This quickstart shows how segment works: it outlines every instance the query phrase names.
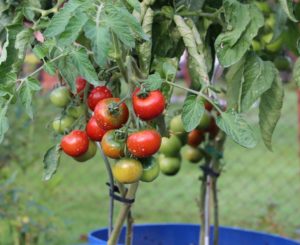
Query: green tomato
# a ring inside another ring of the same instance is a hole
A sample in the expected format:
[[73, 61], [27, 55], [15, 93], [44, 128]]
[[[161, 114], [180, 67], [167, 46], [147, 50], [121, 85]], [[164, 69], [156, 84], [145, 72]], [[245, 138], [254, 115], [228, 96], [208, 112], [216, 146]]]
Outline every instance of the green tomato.
[[270, 16], [266, 19], [265, 24], [266, 27], [271, 29], [272, 30], [273, 30], [276, 22], [275, 16], [274, 14], [270, 14]]
[[85, 115], [85, 106], [82, 104], [78, 106], [75, 106], [75, 105], [68, 108], [67, 113], [70, 116], [76, 118], [76, 119], [81, 117]]
[[168, 176], [172, 176], [177, 174], [179, 171], [181, 166], [181, 162], [179, 158], [175, 157], [167, 157], [162, 154], [161, 153], [158, 157], [158, 161], [160, 169], [162, 173]]
[[270, 13], [271, 11], [271, 9], [268, 3], [264, 1], [264, 2], [257, 1], [255, 2], [256, 6], [260, 9], [259, 10], [266, 14]]
[[59, 87], [55, 89], [50, 93], [50, 100], [52, 103], [53, 104], [58, 107], [64, 107], [68, 105], [71, 99], [70, 92], [67, 87]]
[[179, 135], [185, 132], [183, 125], [182, 118], [181, 120], [181, 115], [178, 115], [174, 117], [170, 122], [170, 131], [176, 135]]
[[179, 152], [182, 145], [180, 140], [177, 136], [173, 135], [171, 135], [170, 138], [164, 137], [162, 137], [161, 145], [159, 151], [161, 153], [168, 157], [174, 157], [179, 155]]
[[141, 159], [141, 162], [143, 166], [143, 172], [141, 177], [140, 180], [144, 182], [151, 182], [155, 180], [159, 175], [160, 169], [159, 165], [157, 161], [154, 157], [149, 157], [151, 158], [147, 158]]
[[262, 47], [260, 43], [261, 42], [259, 42], [255, 40], [252, 41], [252, 45], [253, 51], [254, 51], [256, 52], [261, 51]]
[[267, 50], [273, 53], [275, 53], [280, 50], [283, 43], [283, 35], [282, 35], [275, 40], [265, 46]]
[[193, 147], [189, 145], [185, 145], [181, 150], [181, 155], [183, 159], [188, 161], [192, 163], [197, 163], [201, 160], [202, 160], [204, 156], [203, 152], [199, 149], [195, 147]]
[[212, 118], [210, 114], [210, 113], [205, 110], [205, 111], [202, 116], [198, 126], [197, 128], [201, 130], [205, 130], [209, 128]]
[[290, 58], [286, 56], [277, 56], [274, 61], [274, 63], [277, 69], [280, 70], [287, 70], [287, 71], [291, 70], [292, 66], [292, 62]]
[[73, 117], [67, 116], [61, 116], [63, 117], [58, 117], [53, 121], [52, 125], [55, 132], [59, 133], [63, 133], [69, 130], [72, 126], [74, 122], [75, 121]]
[[84, 162], [89, 160], [94, 157], [97, 151], [97, 148], [96, 143], [90, 140], [89, 143], [88, 149], [84, 154], [77, 157], [74, 157], [75, 160], [79, 162]]
[[271, 32], [269, 33], [268, 33], [264, 35], [263, 35], [261, 39], [262, 43], [266, 45], [266, 44], [270, 43], [273, 37], [273, 33]]

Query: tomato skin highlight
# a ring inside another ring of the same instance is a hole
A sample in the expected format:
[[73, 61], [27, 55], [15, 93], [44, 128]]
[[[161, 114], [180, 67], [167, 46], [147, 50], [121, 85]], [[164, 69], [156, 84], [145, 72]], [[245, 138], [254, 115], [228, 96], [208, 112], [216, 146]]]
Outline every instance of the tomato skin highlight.
[[142, 175], [143, 171], [143, 167], [140, 161], [134, 159], [128, 158], [124, 158], [116, 162], [112, 167], [112, 171], [115, 179], [119, 182], [125, 184], [135, 183], [135, 182], [139, 181]]
[[99, 86], [95, 88], [94, 88], [90, 93], [87, 99], [87, 102], [89, 107], [93, 112], [98, 102], [104, 99], [108, 98], [112, 98], [113, 96], [110, 90], [105, 86]]
[[132, 134], [128, 136], [127, 141], [127, 148], [131, 154], [135, 156], [135, 157], [142, 158], [149, 157], [156, 153], [159, 149], [161, 144], [161, 137], [159, 133], [155, 130], [143, 130]]
[[102, 149], [105, 155], [110, 158], [114, 159], [118, 159], [124, 156], [124, 154], [125, 142], [121, 140], [118, 140], [115, 134], [115, 130], [110, 130], [106, 132], [102, 139], [101, 144]]
[[120, 128], [127, 122], [129, 115], [129, 111], [127, 106], [125, 103], [121, 103], [118, 108], [118, 112], [114, 113], [110, 112], [109, 107], [120, 102], [120, 98], [108, 98], [100, 101], [98, 103], [94, 111], [94, 116], [99, 126], [105, 130], [116, 129]]
[[134, 92], [132, 96], [132, 100], [133, 108], [135, 113], [140, 119], [145, 120], [151, 120], [162, 114], [165, 108], [165, 99], [163, 95], [159, 90], [151, 91], [146, 95], [146, 97], [139, 96], [138, 94], [141, 90], [139, 88], [134, 91]]
[[61, 147], [64, 152], [68, 155], [73, 157], [77, 157], [83, 154], [88, 150], [89, 144], [89, 140], [87, 135], [86, 132], [79, 130], [74, 130], [69, 133], [69, 134], [64, 136], [61, 141]]
[[187, 144], [191, 145], [192, 146], [197, 147], [205, 138], [204, 136], [205, 132], [203, 130], [195, 129], [193, 130], [192, 131], [188, 133]]
[[96, 119], [93, 117], [91, 117], [86, 126], [86, 132], [89, 138], [95, 141], [101, 141], [103, 137], [106, 132], [106, 130], [102, 129], [97, 123]]

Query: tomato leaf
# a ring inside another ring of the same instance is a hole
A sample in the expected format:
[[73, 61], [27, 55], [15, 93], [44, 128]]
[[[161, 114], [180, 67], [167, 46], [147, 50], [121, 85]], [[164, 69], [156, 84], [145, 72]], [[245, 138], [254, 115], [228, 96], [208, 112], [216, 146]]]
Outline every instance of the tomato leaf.
[[45, 62], [44, 65], [44, 67], [43, 67], [45, 71], [49, 74], [53, 76], [56, 74], [56, 68], [54, 64], [50, 62]]
[[19, 33], [18, 33], [16, 37], [15, 48], [19, 50], [18, 58], [22, 59], [24, 57], [26, 50], [28, 46], [31, 42], [33, 39], [33, 30], [29, 28], [25, 29], [24, 29]]
[[182, 111], [182, 120], [184, 128], [187, 132], [189, 132], [196, 128], [198, 126], [202, 116], [204, 112], [204, 105], [202, 100], [195, 95], [188, 95], [184, 103]]
[[37, 44], [33, 49], [33, 53], [40, 59], [42, 59], [48, 55], [51, 50], [55, 47], [56, 43], [55, 39], [48, 39], [43, 43]]
[[25, 108], [26, 112], [31, 119], [33, 118], [32, 105], [32, 96], [34, 92], [40, 90], [40, 83], [37, 79], [30, 77], [23, 82], [23, 83], [21, 88], [19, 92], [20, 100], [23, 105]]
[[256, 146], [257, 142], [257, 140], [253, 131], [249, 124], [243, 119], [241, 115], [237, 113], [233, 110], [228, 110], [230, 111], [223, 112], [220, 117], [219, 115], [217, 118], [216, 122], [219, 128], [221, 129], [237, 143], [242, 146], [248, 148], [252, 148]]
[[265, 92], [261, 97], [259, 108], [259, 122], [262, 138], [266, 146], [270, 150], [272, 150], [272, 135], [274, 131], [281, 114], [281, 109], [283, 104], [284, 92], [279, 73], [274, 67], [273, 71], [276, 75], [274, 80], [270, 89]]
[[292, 20], [293, 22], [297, 22], [297, 20], [293, 12], [293, 1], [291, 0], [279, 0], [279, 2], [281, 5], [281, 6], [291, 21]]
[[234, 64], [240, 60], [244, 55], [249, 48], [252, 42], [253, 38], [257, 35], [258, 31], [264, 24], [264, 19], [262, 14], [254, 4], [242, 4], [235, 0], [226, 0], [224, 3], [225, 12], [225, 16], [227, 24], [227, 30], [223, 33], [218, 36], [215, 42], [215, 48], [220, 62], [224, 67], [228, 67]]
[[105, 65], [107, 58], [110, 45], [110, 33], [108, 28], [104, 26], [100, 25], [100, 26], [95, 25], [92, 21], [88, 21], [84, 27], [84, 31], [87, 38], [91, 41], [92, 47], [92, 51], [94, 52], [95, 56], [95, 60], [98, 65], [102, 67]]
[[158, 73], [154, 73], [154, 74], [149, 75], [147, 79], [143, 81], [143, 85], [146, 86], [144, 87], [150, 91], [156, 90], [160, 89], [163, 81]]
[[58, 144], [48, 149], [48, 150], [44, 156], [43, 162], [44, 164], [44, 180], [50, 180], [52, 177], [56, 172], [59, 165], [59, 164], [61, 153], [60, 145]]
[[6, 115], [8, 108], [8, 101], [7, 101], [1, 97], [0, 98], [0, 109], [1, 107], [0, 114], [0, 142], [1, 144], [4, 138], [5, 133], [8, 131], [9, 127], [9, 123], [8, 119]]
[[76, 86], [75, 81], [77, 76], [79, 76], [79, 74], [77, 68], [75, 67], [71, 58], [72, 57], [68, 55], [61, 58], [57, 61], [57, 67], [61, 75], [67, 83], [71, 89], [71, 90], [74, 94], [76, 91]]
[[141, 12], [141, 8], [140, 3], [138, 0], [126, 0], [129, 5], [133, 8], [135, 8], [133, 9], [140, 13]]
[[58, 43], [63, 46], [65, 46], [69, 45], [74, 42], [77, 38], [81, 30], [87, 21], [88, 19], [87, 15], [83, 13], [79, 12], [80, 13], [76, 13], [76, 15], [71, 17], [65, 29], [58, 37]]
[[299, 88], [300, 86], [300, 58], [298, 58], [294, 65], [293, 70], [293, 79]]
[[97, 74], [91, 62], [85, 49], [81, 48], [82, 49], [75, 50], [70, 53], [70, 58], [73, 64], [79, 72], [80, 76], [84, 77], [89, 83], [95, 85], [93, 86], [97, 86], [101, 83], [99, 83]]
[[6, 60], [7, 58], [7, 48], [9, 44], [9, 33], [7, 29], [6, 32], [6, 38], [4, 44], [3, 43], [2, 49], [0, 53], [0, 64]]
[[259, 97], [266, 91], [270, 88], [275, 76], [273, 63], [261, 60], [258, 56], [254, 54], [249, 54], [246, 58], [244, 71], [243, 76], [241, 94], [241, 103], [240, 107], [242, 112], [248, 110]]

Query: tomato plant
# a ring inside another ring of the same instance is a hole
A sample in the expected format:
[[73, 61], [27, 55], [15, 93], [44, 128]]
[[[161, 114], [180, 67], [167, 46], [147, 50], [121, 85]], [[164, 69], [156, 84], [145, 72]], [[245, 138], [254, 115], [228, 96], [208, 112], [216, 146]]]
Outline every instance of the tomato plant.
[[[292, 53], [299, 54], [297, 42], [300, 32], [297, 23], [300, 8], [295, 8], [291, 0], [270, 1], [249, 1], [227, 0], [208, 1], [188, 0], [161, 1], [149, 0], [72, 0], [42, 1], [33, 0], [29, 1], [5, 1], [1, 11], [0, 42], [1, 46], [0, 59], [1, 84], [0, 89], [0, 143], [9, 128], [7, 112], [12, 104], [18, 103], [22, 105], [29, 117], [33, 118], [32, 98], [41, 88], [37, 75], [42, 69], [51, 75], [58, 74], [59, 84], [50, 94], [50, 101], [62, 110], [54, 125], [54, 144], [44, 155], [45, 179], [50, 179], [57, 170], [62, 152], [74, 157], [85, 160], [93, 156], [96, 143], [104, 161], [109, 176], [111, 193], [114, 189], [114, 180], [120, 181], [120, 196], [134, 199], [140, 179], [151, 180], [142, 161], [150, 157], [157, 159], [161, 171], [167, 175], [174, 175], [181, 169], [181, 157], [197, 164], [202, 172], [201, 182], [202, 188], [200, 211], [207, 222], [202, 221], [201, 245], [209, 234], [208, 208], [203, 204], [210, 203], [209, 196], [217, 197], [217, 178], [222, 174], [224, 143], [227, 136], [244, 148], [254, 148], [257, 143], [257, 136], [245, 118], [251, 107], [258, 106], [258, 123], [261, 137], [267, 149], [272, 150], [272, 136], [280, 116], [284, 94], [279, 69], [289, 70], [288, 63], [278, 59]], [[111, 217], [109, 227], [109, 245], [115, 245], [126, 217], [131, 215], [129, 204], [123, 204], [124, 212], [119, 213], [115, 227]], [[40, 67], [28, 74], [23, 74], [21, 65], [30, 51], [40, 62]], [[182, 83], [175, 79], [182, 57], [186, 58], [189, 81]], [[112, 154], [114, 138], [112, 132], [119, 134], [126, 145], [124, 151], [117, 145], [117, 155]], [[300, 85], [300, 58], [294, 63], [293, 78]], [[218, 230], [218, 203], [215, 197], [214, 206], [216, 231]], [[111, 167], [108, 157], [113, 156], [122, 157]], [[218, 244], [218, 232], [215, 232], [214, 243]], [[174, 88], [183, 92], [179, 99]], [[74, 118], [71, 126], [71, 119], [63, 121], [67, 116]], [[129, 184], [127, 193], [123, 184]], [[215, 195], [205, 195], [211, 191]], [[110, 195], [111, 203], [115, 200]]]

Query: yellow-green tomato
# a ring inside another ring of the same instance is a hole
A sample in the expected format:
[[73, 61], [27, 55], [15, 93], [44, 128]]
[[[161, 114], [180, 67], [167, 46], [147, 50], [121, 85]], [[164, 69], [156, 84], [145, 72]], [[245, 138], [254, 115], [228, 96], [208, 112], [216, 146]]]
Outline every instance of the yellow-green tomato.
[[84, 162], [89, 160], [94, 157], [97, 151], [97, 148], [96, 143], [90, 140], [89, 143], [88, 150], [83, 154], [77, 157], [74, 157], [75, 160], [80, 162]]
[[269, 5], [266, 1], [255, 1], [256, 6], [258, 7], [260, 11], [261, 11], [265, 14], [270, 13], [271, 11], [271, 9]]
[[55, 89], [50, 93], [50, 100], [52, 103], [54, 105], [58, 107], [64, 107], [68, 105], [71, 99], [70, 92], [67, 87], [62, 86]]
[[73, 117], [67, 116], [60, 116], [62, 117], [58, 117], [53, 121], [52, 125], [55, 132], [59, 133], [63, 133], [69, 130], [72, 126], [74, 122], [75, 121]]
[[262, 36], [261, 40], [263, 43], [263, 44], [267, 45], [266, 44], [270, 43], [273, 37], [273, 33], [271, 32], [269, 33], [268, 33]]
[[177, 136], [173, 135], [172, 134], [169, 138], [165, 137], [162, 137], [162, 140], [161, 145], [159, 151], [161, 153], [168, 157], [174, 157], [179, 155], [179, 152], [182, 145], [180, 140]]
[[253, 39], [252, 44], [253, 51], [257, 52], [261, 50], [262, 46], [261, 46], [260, 42], [259, 42], [255, 40], [254, 41]]
[[158, 157], [158, 161], [160, 169], [162, 173], [168, 176], [172, 176], [177, 174], [179, 172], [181, 165], [181, 163], [180, 158], [174, 157], [167, 157], [162, 154], [161, 153]]
[[270, 43], [269, 43], [265, 46], [268, 51], [274, 53], [275, 53], [280, 50], [283, 43], [283, 35], [280, 36], [275, 40]]
[[275, 16], [274, 14], [270, 14], [270, 16], [266, 19], [265, 24], [265, 26], [273, 30], [275, 25], [276, 19], [275, 20]]
[[151, 158], [145, 158], [141, 160], [141, 162], [143, 166], [143, 172], [141, 177], [140, 180], [144, 182], [151, 182], [155, 180], [159, 175], [160, 169], [159, 165], [157, 161], [154, 157], [149, 157]]
[[200, 120], [199, 124], [197, 128], [201, 130], [205, 130], [209, 128], [212, 118], [210, 113], [209, 112], [205, 110]]
[[181, 117], [181, 115], [178, 115], [173, 118], [172, 119], [170, 122], [170, 129], [171, 133], [176, 134], [174, 135], [179, 135], [185, 132], [185, 131]]
[[192, 163], [198, 163], [204, 156], [203, 152], [199, 149], [195, 147], [193, 147], [189, 145], [186, 145], [182, 148], [181, 153], [183, 159], [188, 161]]
[[122, 159], [118, 161], [113, 165], [112, 170], [114, 178], [119, 182], [125, 184], [135, 183], [135, 182], [139, 181], [143, 173], [143, 167], [140, 161], [137, 160], [132, 158], [122, 158]]
[[82, 103], [81, 105], [75, 106], [75, 105], [68, 108], [67, 113], [68, 115], [77, 119], [77, 118], [81, 118], [80, 117], [85, 115], [85, 107]]

